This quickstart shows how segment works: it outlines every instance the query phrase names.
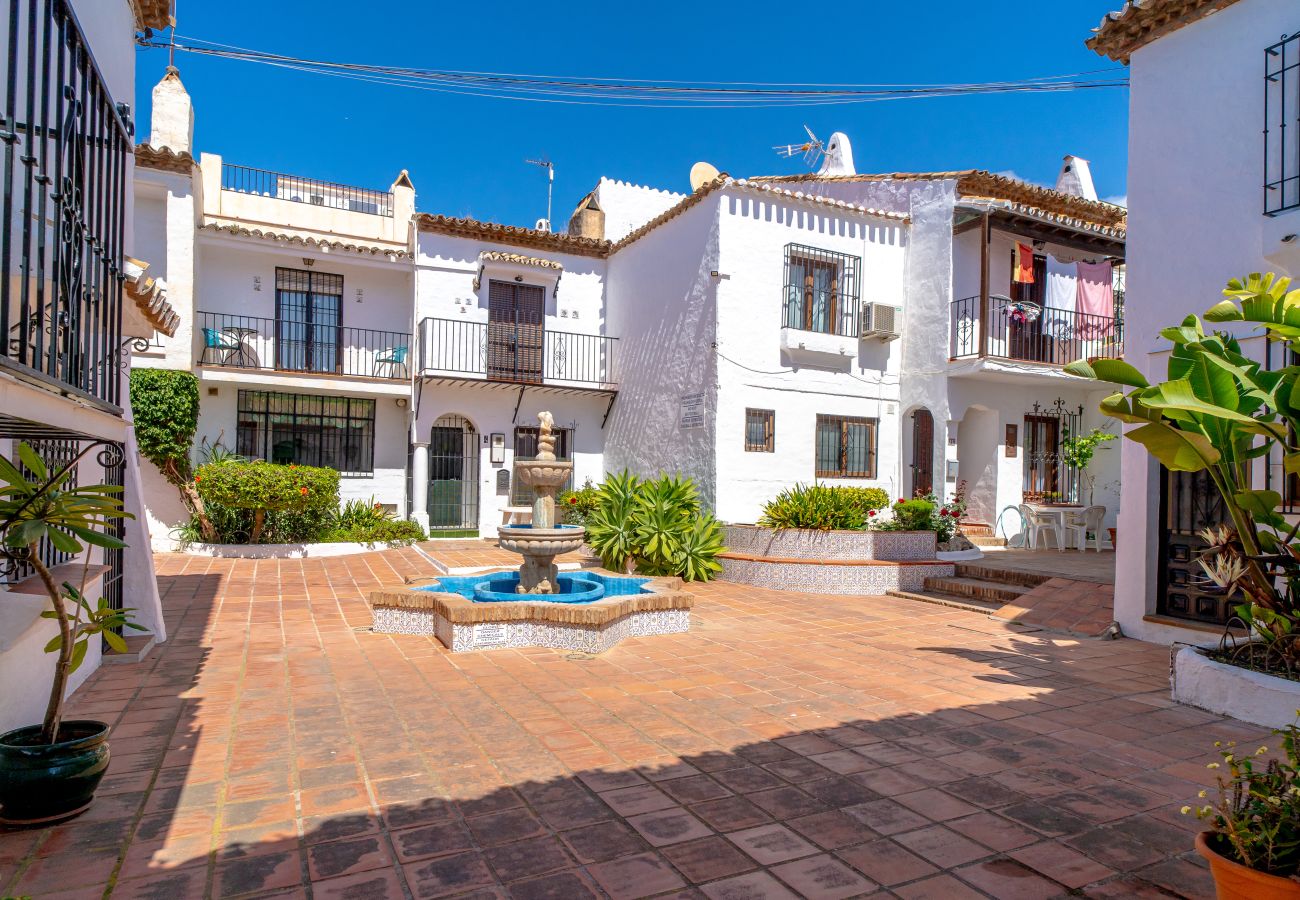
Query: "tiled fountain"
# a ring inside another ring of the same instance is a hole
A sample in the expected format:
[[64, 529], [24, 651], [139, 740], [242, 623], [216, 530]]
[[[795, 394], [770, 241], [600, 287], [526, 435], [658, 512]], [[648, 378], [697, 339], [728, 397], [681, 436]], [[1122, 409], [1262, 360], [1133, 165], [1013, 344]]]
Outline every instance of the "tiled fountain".
[[583, 527], [557, 523], [555, 495], [571, 474], [573, 461], [556, 459], [553, 415], [539, 413], [539, 451], [536, 460], [516, 462], [516, 475], [535, 492], [532, 524], [503, 526], [498, 529], [498, 546], [524, 557], [518, 570], [471, 576], [413, 579], [407, 589], [379, 591], [370, 594], [374, 632], [435, 635], [453, 652], [504, 647], [538, 646], [598, 653], [611, 647], [624, 637], [687, 632], [693, 596], [682, 589], [681, 579], [634, 577], [596, 569], [560, 574], [554, 558], [581, 547], [585, 533]]

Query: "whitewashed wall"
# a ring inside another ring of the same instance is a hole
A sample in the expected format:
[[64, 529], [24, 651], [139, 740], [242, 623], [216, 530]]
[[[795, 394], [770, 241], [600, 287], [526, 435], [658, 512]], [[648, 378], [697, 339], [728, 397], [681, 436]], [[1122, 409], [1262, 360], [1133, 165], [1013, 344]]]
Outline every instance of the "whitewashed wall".
[[[823, 483], [883, 487], [896, 497], [901, 486], [899, 392], [901, 354], [898, 342], [841, 338], [851, 355], [841, 361], [828, 357], [789, 356], [780, 346], [785, 284], [785, 247], [791, 243], [858, 257], [861, 300], [903, 306], [907, 226], [895, 221], [854, 214], [758, 192], [728, 189], [720, 201], [720, 247], [716, 295], [718, 323], [717, 478], [717, 514], [726, 521], [755, 522], [765, 502], [787, 487], [815, 480], [815, 426], [817, 414], [859, 416], [877, 419], [877, 469], [875, 479], [819, 479]], [[747, 407], [776, 411], [774, 453], [744, 452], [745, 411]]]
[[[694, 478], [708, 507], [715, 506], [715, 436], [718, 420], [716, 359], [712, 345], [717, 336], [716, 281], [709, 273], [719, 266], [719, 194], [714, 194], [614, 254], [609, 263], [609, 330], [620, 337], [620, 392], [606, 429], [605, 467], [613, 472], [626, 468], [641, 476], [676, 473]], [[705, 424], [699, 427], [679, 427], [681, 397], [704, 394]]]
[[[1300, 241], [1282, 244], [1282, 236], [1300, 233], [1300, 209], [1270, 219], [1263, 214], [1264, 49], [1285, 34], [1294, 33], [1300, 25], [1294, 0], [1246, 0], [1178, 30], [1134, 52], [1130, 65], [1128, 272], [1126, 315], [1126, 358], [1150, 377], [1163, 377], [1165, 364], [1158, 331], [1190, 313], [1199, 314], [1219, 300], [1226, 280], [1257, 270], [1300, 275]], [[1156, 607], [1158, 545], [1162, 535], [1158, 515], [1159, 479], [1157, 466], [1140, 446], [1126, 441], [1123, 452], [1124, 501], [1118, 526], [1121, 536], [1116, 575], [1116, 615], [1126, 634], [1148, 640], [1203, 642], [1205, 633], [1143, 621]]]
[[618, 241], [634, 230], [682, 200], [686, 195], [669, 191], [602, 177], [596, 188], [596, 199], [605, 215], [605, 237], [612, 241]]

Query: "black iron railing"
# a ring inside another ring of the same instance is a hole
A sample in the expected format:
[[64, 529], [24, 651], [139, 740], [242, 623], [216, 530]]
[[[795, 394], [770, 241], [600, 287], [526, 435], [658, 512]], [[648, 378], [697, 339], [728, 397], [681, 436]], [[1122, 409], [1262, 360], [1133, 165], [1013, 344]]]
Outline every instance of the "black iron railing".
[[426, 375], [447, 375], [523, 384], [569, 384], [609, 388], [616, 385], [615, 354], [617, 339], [598, 335], [552, 331], [533, 325], [473, 322], [428, 317], [419, 323], [419, 371]]
[[379, 191], [243, 166], [222, 164], [222, 189], [229, 191], [389, 217], [393, 216], [393, 196], [391, 191]]
[[258, 317], [199, 311], [195, 338], [197, 358], [200, 365], [395, 379], [408, 379], [411, 337], [408, 333], [377, 330]]
[[859, 257], [797, 244], [788, 244], [785, 249], [785, 267], [782, 327], [852, 337], [859, 334], [860, 297], [858, 273], [860, 265]]
[[110, 94], [67, 0], [8, 0], [8, 15], [0, 25], [6, 57], [0, 76], [0, 164], [3, 180], [0, 238], [0, 362], [21, 375], [116, 406], [120, 401], [120, 358], [126, 189], [132, 129], [127, 107], [118, 105]]
[[1080, 358], [1119, 358], [1124, 354], [1122, 317], [1088, 314], [1070, 310], [1045, 309], [1033, 303], [1016, 302], [1004, 297], [990, 297], [987, 318], [981, 323], [981, 298], [977, 296], [953, 301], [950, 307], [950, 359], [959, 359], [984, 356], [1063, 366]]
[[1265, 53], [1264, 141], [1264, 213], [1271, 216], [1300, 207], [1300, 32], [1296, 32], [1267, 47]]

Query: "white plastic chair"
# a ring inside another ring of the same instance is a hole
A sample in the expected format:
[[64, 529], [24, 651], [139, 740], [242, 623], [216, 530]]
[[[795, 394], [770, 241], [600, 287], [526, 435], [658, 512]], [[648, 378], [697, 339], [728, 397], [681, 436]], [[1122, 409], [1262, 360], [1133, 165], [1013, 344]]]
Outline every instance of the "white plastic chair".
[[1026, 504], [1021, 504], [1017, 507], [1022, 517], [1027, 537], [1027, 548], [1032, 549], [1039, 549], [1039, 534], [1057, 538], [1058, 550], [1061, 549], [1061, 537], [1054, 519], [1041, 515]]
[[1071, 546], [1077, 546], [1080, 552], [1086, 552], [1089, 532], [1093, 537], [1094, 549], [1098, 552], [1102, 551], [1103, 532], [1102, 525], [1106, 511], [1106, 506], [1094, 505], [1086, 508], [1079, 513], [1071, 515], [1064, 524], [1064, 530], [1070, 538]]

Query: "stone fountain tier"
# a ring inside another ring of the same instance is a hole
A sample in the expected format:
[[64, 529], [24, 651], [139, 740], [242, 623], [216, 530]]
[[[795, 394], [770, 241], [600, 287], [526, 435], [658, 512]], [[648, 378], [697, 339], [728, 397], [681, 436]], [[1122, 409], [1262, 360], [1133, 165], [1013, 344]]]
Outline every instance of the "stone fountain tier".
[[552, 594], [558, 591], [558, 568], [553, 560], [558, 555], [577, 550], [584, 541], [585, 529], [578, 526], [561, 526], [556, 522], [555, 495], [570, 476], [573, 464], [571, 460], [557, 460], [548, 452], [536, 460], [516, 462], [516, 477], [532, 488], [536, 496], [533, 506], [532, 524], [528, 526], [502, 526], [498, 529], [499, 545], [502, 549], [520, 554], [525, 560], [519, 569], [518, 593], [533, 594]]

